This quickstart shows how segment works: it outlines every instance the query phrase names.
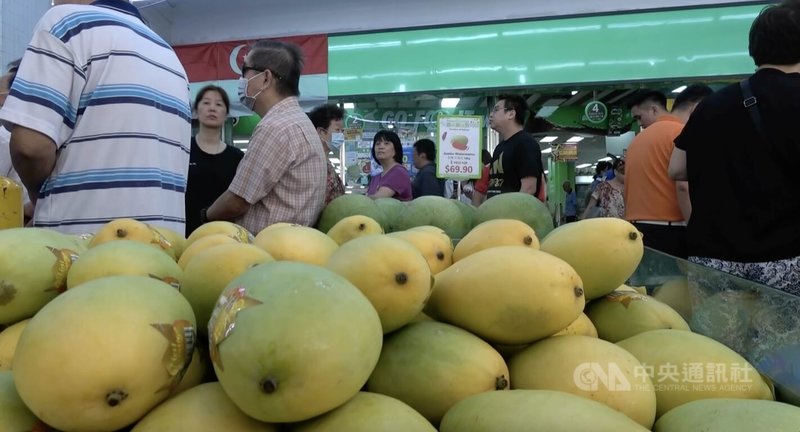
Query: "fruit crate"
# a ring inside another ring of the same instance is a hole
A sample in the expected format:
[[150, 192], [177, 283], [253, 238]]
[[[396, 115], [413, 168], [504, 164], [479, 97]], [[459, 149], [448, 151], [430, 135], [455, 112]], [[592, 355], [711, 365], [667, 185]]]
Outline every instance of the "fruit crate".
[[777, 400], [800, 406], [800, 297], [754, 282], [670, 256], [646, 247], [644, 256], [636, 271], [628, 281], [631, 286], [645, 286], [649, 294], [668, 299], [678, 309], [682, 310], [693, 331], [710, 337], [732, 348], [753, 364], [759, 372], [774, 383]]

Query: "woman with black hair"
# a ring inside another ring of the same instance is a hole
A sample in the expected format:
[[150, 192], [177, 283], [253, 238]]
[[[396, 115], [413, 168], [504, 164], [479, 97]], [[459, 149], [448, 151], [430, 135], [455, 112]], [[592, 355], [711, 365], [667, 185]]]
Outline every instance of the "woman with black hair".
[[382, 166], [381, 174], [371, 177], [367, 192], [367, 196], [374, 198], [390, 197], [403, 201], [410, 201], [412, 197], [410, 174], [402, 164], [403, 153], [400, 139], [396, 132], [381, 130], [375, 136], [373, 140], [372, 153], [372, 158]]

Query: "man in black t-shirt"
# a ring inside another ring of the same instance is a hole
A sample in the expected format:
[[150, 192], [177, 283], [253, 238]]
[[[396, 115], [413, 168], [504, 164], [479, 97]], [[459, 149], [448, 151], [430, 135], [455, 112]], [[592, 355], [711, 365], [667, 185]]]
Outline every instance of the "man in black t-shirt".
[[541, 181], [543, 170], [541, 159], [541, 152], [538, 145], [531, 136], [523, 130], [523, 126], [528, 108], [525, 99], [518, 95], [500, 95], [489, 116], [489, 126], [499, 133], [504, 139], [494, 150], [494, 154], [490, 168], [487, 198], [503, 193], [512, 192], [521, 192], [539, 196], [543, 185]]

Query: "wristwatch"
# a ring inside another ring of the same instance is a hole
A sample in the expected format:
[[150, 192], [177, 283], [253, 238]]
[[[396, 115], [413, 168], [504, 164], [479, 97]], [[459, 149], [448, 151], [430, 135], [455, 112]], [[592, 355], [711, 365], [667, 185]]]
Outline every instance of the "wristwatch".
[[200, 211], [200, 223], [203, 224], [209, 222], [209, 220], [207, 216], [207, 212], [208, 208], [202, 208]]

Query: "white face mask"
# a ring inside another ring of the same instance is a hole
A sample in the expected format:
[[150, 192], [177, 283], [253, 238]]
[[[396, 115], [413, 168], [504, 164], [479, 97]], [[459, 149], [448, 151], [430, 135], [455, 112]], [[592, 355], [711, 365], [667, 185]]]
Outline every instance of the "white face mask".
[[334, 132], [331, 136], [331, 140], [329, 144], [329, 148], [334, 151], [337, 151], [344, 143], [344, 134], [341, 132]]
[[239, 100], [248, 110], [252, 111], [257, 97], [264, 89], [261, 90], [253, 96], [247, 96], [247, 89], [249, 81], [266, 72], [262, 72], [255, 75], [249, 79], [242, 77], [239, 78], [238, 85], [238, 94]]

